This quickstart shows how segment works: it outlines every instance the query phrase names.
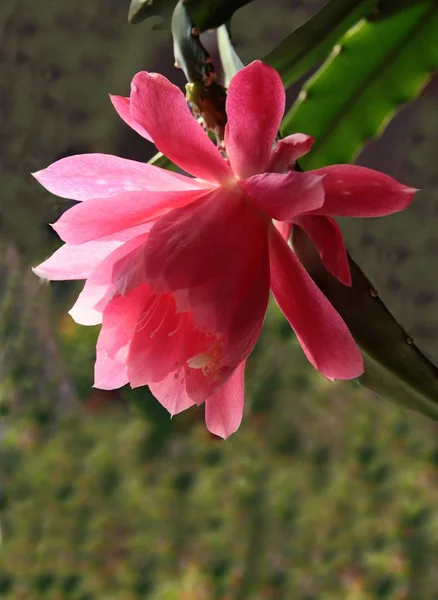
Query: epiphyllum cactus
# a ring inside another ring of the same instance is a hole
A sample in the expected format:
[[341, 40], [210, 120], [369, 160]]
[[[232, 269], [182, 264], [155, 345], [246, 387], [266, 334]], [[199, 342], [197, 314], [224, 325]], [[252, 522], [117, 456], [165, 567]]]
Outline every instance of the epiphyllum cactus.
[[345, 285], [350, 285], [349, 267], [340, 230], [330, 215], [369, 217], [386, 215], [406, 208], [416, 192], [381, 173], [357, 166], [337, 165], [304, 173], [294, 170], [295, 160], [310, 150], [313, 139], [300, 133], [274, 144], [285, 107], [285, 93], [277, 71], [257, 61], [238, 72], [230, 83], [226, 104], [225, 158], [192, 115], [181, 91], [161, 75], [141, 72], [133, 78], [130, 98], [112, 97], [118, 115], [193, 178], [144, 164], [98, 153], [65, 158], [34, 175], [51, 193], [82, 202], [67, 211], [53, 226], [66, 244], [34, 271], [46, 279], [86, 279], [85, 286], [70, 314], [77, 322], [86, 325], [102, 323], [95, 369], [95, 387], [112, 390], [128, 383], [133, 387], [146, 385], [172, 415], [204, 401], [208, 429], [225, 438], [240, 426], [244, 397], [244, 365], [260, 334], [271, 290], [310, 362], [328, 379], [352, 379], [363, 372], [362, 355], [343, 320], [310, 277], [284, 238], [293, 223], [300, 225], [312, 239], [326, 267]]

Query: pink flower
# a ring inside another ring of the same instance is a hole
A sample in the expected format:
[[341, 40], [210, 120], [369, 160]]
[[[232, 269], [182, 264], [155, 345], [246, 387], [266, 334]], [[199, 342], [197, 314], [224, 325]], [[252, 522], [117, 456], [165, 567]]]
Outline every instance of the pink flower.
[[128, 383], [133, 387], [146, 385], [172, 415], [204, 401], [208, 430], [225, 438], [240, 426], [244, 399], [244, 365], [261, 332], [270, 290], [293, 328], [309, 361], [327, 378], [351, 379], [363, 372], [362, 355], [341, 317], [314, 283], [278, 230], [288, 230], [293, 222], [299, 224], [313, 240], [329, 270], [348, 286], [351, 279], [340, 229], [329, 215], [356, 216], [381, 216], [407, 208], [415, 191], [380, 173], [362, 167], [339, 165], [304, 173], [293, 170], [295, 160], [311, 149], [312, 138], [298, 133], [274, 144], [286, 104], [284, 90], [278, 72], [257, 61], [237, 73], [229, 86], [227, 101], [226, 160], [191, 114], [181, 91], [160, 74], [138, 73], [133, 79], [130, 98], [112, 97], [118, 115], [193, 178], [121, 158], [99, 154], [66, 157], [34, 175], [53, 194], [79, 201], [52, 226], [66, 243], [34, 271], [47, 279], [87, 279], [84, 288], [70, 313], [77, 322], [87, 325], [102, 323], [95, 369], [95, 387], [112, 390]]

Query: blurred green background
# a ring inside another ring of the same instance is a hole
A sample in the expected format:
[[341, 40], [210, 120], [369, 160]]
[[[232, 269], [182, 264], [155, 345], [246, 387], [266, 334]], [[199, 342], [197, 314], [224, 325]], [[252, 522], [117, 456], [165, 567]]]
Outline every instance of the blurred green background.
[[[29, 174], [68, 154], [95, 151], [147, 161], [155, 150], [121, 123], [108, 101], [108, 93], [127, 94], [132, 74], [142, 69], [160, 71], [182, 86], [182, 74], [174, 69], [170, 33], [152, 31], [153, 20], [134, 27], [127, 24], [128, 3], [121, 0], [98, 0], [68, 3], [57, 0], [2, 0], [0, 7], [0, 198], [2, 213], [0, 244], [0, 596], [12, 600], [54, 599], [252, 600], [261, 599], [432, 600], [438, 597], [438, 447], [436, 425], [384, 402], [354, 384], [330, 384], [310, 368], [280, 312], [272, 305], [261, 340], [248, 364], [246, 413], [241, 429], [224, 443], [205, 432], [202, 409], [193, 409], [172, 419], [145, 390], [105, 393], [91, 388], [96, 328], [77, 327], [66, 313], [80, 287], [73, 283], [43, 284], [28, 270], [58, 247], [59, 241], [48, 226], [68, 207], [68, 202], [48, 195]], [[438, 123], [436, 119], [438, 80], [434, 78], [417, 101], [396, 116], [379, 140], [369, 144], [356, 162], [387, 172], [407, 184], [425, 189], [407, 212], [393, 217], [342, 223], [351, 253], [379, 290], [385, 302], [427, 355], [438, 361], [438, 279], [436, 275], [438, 195], [436, 167]], [[234, 42], [244, 61], [262, 57], [323, 4], [320, 0], [266, 2], [257, 0], [234, 15]], [[300, 83], [288, 91], [290, 101], [299, 91]]]

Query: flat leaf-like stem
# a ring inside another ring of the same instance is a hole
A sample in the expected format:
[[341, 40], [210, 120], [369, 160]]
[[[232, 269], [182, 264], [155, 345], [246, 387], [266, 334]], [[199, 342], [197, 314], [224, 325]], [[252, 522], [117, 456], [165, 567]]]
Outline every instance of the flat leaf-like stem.
[[367, 278], [355, 262], [349, 257], [350, 268], [352, 275], [352, 286], [348, 287], [342, 284], [325, 269], [314, 246], [302, 229], [294, 225], [292, 239], [295, 252], [317, 285], [341, 315], [345, 321], [362, 352], [365, 360], [365, 373], [358, 379], [359, 383], [379, 396], [432, 419], [438, 421], [438, 370], [421, 352], [411, 338], [397, 322], [388, 310]]
[[216, 28], [230, 20], [236, 10], [252, 1], [253, 0], [186, 0], [184, 3], [173, 0], [131, 0], [128, 18], [129, 22], [133, 24], [139, 23], [153, 16], [161, 16], [163, 20], [159, 27], [162, 29], [170, 29], [171, 17], [173, 11], [177, 4], [184, 4], [190, 18], [201, 32]]
[[386, 19], [370, 22], [362, 20], [341, 39], [326, 62], [304, 87], [298, 99], [284, 118], [282, 126], [283, 135], [303, 131], [315, 137], [316, 141], [311, 152], [300, 161], [305, 170], [332, 164], [352, 162], [367, 140], [379, 136], [400, 106], [415, 99], [424, 87], [438, 66], [438, 2], [429, 0], [416, 3]]
[[263, 60], [279, 71], [286, 88], [298, 80], [312, 67], [327, 57], [340, 37], [341, 37], [362, 18], [377, 8], [377, 0], [330, 0], [323, 8], [301, 26], [296, 29], [265, 57]]

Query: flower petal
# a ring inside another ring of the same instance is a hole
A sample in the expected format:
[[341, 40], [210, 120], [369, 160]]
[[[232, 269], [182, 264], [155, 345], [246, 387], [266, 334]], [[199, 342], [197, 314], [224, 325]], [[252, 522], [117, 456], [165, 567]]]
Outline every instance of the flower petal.
[[297, 215], [320, 208], [324, 202], [324, 192], [322, 177], [295, 171], [291, 171], [286, 174], [274, 173], [267, 173], [258, 175], [239, 181], [239, 186], [258, 207], [272, 218], [281, 221], [290, 221]]
[[267, 169], [268, 172], [283, 173], [292, 168], [297, 159], [309, 152], [314, 142], [314, 138], [305, 134], [298, 133], [287, 136], [277, 143], [275, 148], [271, 153], [270, 160]]
[[95, 372], [94, 387], [105, 390], [111, 390], [120, 388], [128, 383], [125, 366], [119, 361], [108, 356], [103, 348], [98, 345], [97, 346], [95, 368]]
[[267, 306], [269, 291], [269, 271], [267, 241], [267, 222], [261, 214], [235, 192], [220, 188], [207, 197], [188, 206], [173, 211], [159, 220], [150, 232], [144, 256], [144, 267], [148, 281], [157, 293], [173, 292], [180, 312], [189, 311], [193, 316], [195, 325], [201, 330], [220, 335], [223, 340], [220, 364], [225, 367], [228, 374], [250, 353], [260, 333]]
[[295, 219], [295, 223], [303, 228], [312, 241], [319, 253], [322, 261], [327, 270], [340, 280], [344, 285], [351, 286], [351, 276], [347, 254], [343, 239], [342, 233], [335, 220], [330, 217], [313, 215], [315, 216], [300, 216]]
[[205, 183], [155, 166], [106, 154], [91, 153], [66, 157], [57, 161], [46, 168], [32, 175], [50, 192], [61, 197], [79, 201], [88, 200], [94, 198], [107, 198], [130, 192], [155, 191], [163, 192], [198, 189], [206, 187]]
[[407, 208], [412, 201], [415, 194], [418, 190], [401, 184], [391, 177], [380, 172], [364, 167], [352, 165], [334, 165], [309, 172], [319, 175], [324, 175], [325, 202], [321, 209], [316, 209], [315, 213], [337, 216], [364, 217], [376, 217], [383, 216], [397, 212]]
[[285, 106], [285, 91], [279, 74], [274, 69], [259, 61], [255, 61], [236, 73], [232, 79], [228, 91], [226, 103], [226, 109], [228, 120], [225, 136], [225, 143], [229, 160], [234, 173], [240, 178], [245, 178], [265, 171], [269, 161], [272, 147], [279, 129]]
[[[126, 257], [132, 256], [134, 261], [136, 257], [136, 251], [144, 245], [147, 239], [147, 233], [143, 233], [122, 245], [109, 255], [96, 267], [88, 278], [75, 304], [69, 312], [70, 315], [77, 323], [85, 325], [95, 325], [102, 322], [102, 313], [107, 304], [118, 291], [118, 286], [122, 286], [123, 282], [115, 280], [114, 272], [114, 266], [117, 262]], [[138, 286], [145, 282], [138, 281]], [[127, 262], [127, 268], [131, 267]]]
[[287, 241], [288, 241], [292, 231], [292, 227], [293, 227], [292, 223], [283, 221], [278, 221], [274, 220], [273, 223], [274, 225], [280, 233], [287, 243]]
[[150, 287], [146, 284], [143, 284], [127, 296], [123, 296], [117, 295], [109, 301], [103, 312], [102, 327], [99, 337], [99, 345], [104, 348], [107, 355], [125, 364], [130, 344], [136, 330], [140, 316], [148, 303], [151, 295]]
[[182, 169], [201, 179], [215, 183], [231, 180], [232, 176], [229, 166], [218, 150], [192, 114], [181, 91], [163, 76], [155, 73], [140, 72], [134, 77], [131, 87], [131, 98], [130, 107], [132, 119], [148, 132], [159, 150]]
[[177, 371], [173, 372], [168, 375], [160, 382], [151, 382], [149, 385], [149, 389], [154, 396], [169, 412], [172, 416], [177, 414], [196, 404], [188, 395], [185, 384], [185, 378], [184, 371], [182, 368], [179, 372]]
[[157, 218], [174, 209], [192, 202], [209, 193], [204, 189], [195, 189], [190, 191], [150, 192], [132, 192], [109, 198], [92, 199], [85, 203], [77, 204], [64, 213], [56, 223], [52, 225], [55, 230], [64, 241], [72, 245], [80, 244], [119, 233]]
[[126, 123], [135, 131], [140, 135], [149, 141], [153, 141], [151, 137], [147, 131], [136, 121], [131, 117], [130, 108], [130, 98], [114, 95], [110, 95], [110, 99], [114, 107], [118, 114], [121, 118]]
[[271, 289], [278, 304], [295, 332], [304, 352], [311, 363], [325, 376], [331, 379], [351, 379], [360, 376], [363, 371], [363, 360], [360, 352], [344, 321], [313, 281], [278, 231], [272, 225], [270, 234]]
[[236, 369], [229, 379], [209, 398], [206, 400], [205, 413], [206, 425], [210, 432], [225, 439], [238, 429], [242, 420], [244, 404], [244, 376], [245, 362], [242, 362]]
[[110, 254], [126, 242], [135, 237], [149, 231], [154, 223], [147, 223], [139, 226], [99, 240], [87, 242], [81, 245], [73, 245], [65, 244], [57, 250], [45, 261], [31, 270], [38, 276], [50, 280], [76, 280], [85, 279], [90, 276], [93, 270]]
[[45, 261], [31, 270], [38, 276], [50, 280], [69, 280], [86, 279], [102, 260], [124, 242], [113, 240], [107, 241], [95, 241], [89, 242], [80, 246], [73, 246], [68, 244], [64, 244]]

